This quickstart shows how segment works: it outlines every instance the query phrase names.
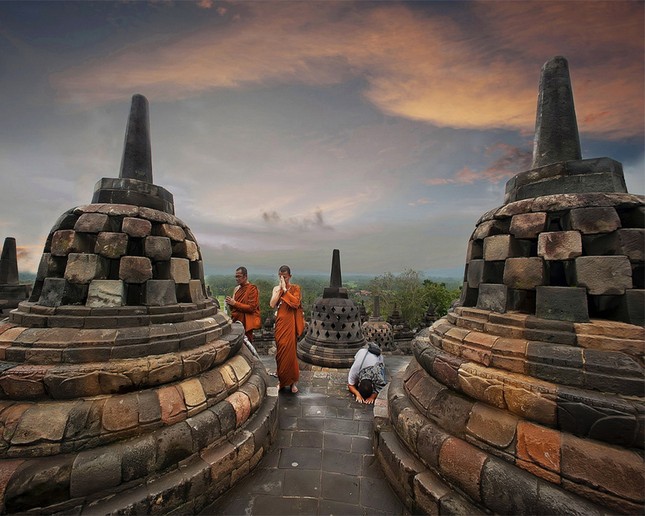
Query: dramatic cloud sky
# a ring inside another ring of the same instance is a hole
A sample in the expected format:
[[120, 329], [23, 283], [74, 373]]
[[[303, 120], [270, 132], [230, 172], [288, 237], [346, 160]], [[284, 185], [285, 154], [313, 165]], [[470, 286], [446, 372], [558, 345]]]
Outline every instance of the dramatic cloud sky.
[[479, 215], [502, 204], [505, 181], [530, 165], [538, 81], [542, 63], [557, 54], [569, 60], [584, 157], [608, 156], [623, 162], [629, 192], [644, 194], [644, 5], [643, 1], [409, 2], [168, 1], [30, 2], [4, 0], [0, 6], [0, 238], [17, 237], [20, 271], [35, 271], [49, 229], [63, 211], [91, 201], [94, 185], [102, 177], [118, 177], [126, 121], [133, 93], [145, 94], [150, 103], [154, 182], [174, 193], [176, 213], [196, 234], [209, 272], [230, 272], [240, 263], [257, 272], [273, 272], [284, 262], [297, 272], [329, 273], [333, 248], [341, 249], [343, 274], [399, 272], [409, 267], [433, 275], [461, 276], [468, 238]]

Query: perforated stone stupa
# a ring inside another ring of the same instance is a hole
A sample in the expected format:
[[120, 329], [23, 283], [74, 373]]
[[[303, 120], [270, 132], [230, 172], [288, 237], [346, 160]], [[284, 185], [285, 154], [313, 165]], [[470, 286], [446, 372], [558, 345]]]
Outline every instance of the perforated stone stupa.
[[303, 338], [298, 342], [297, 351], [298, 357], [301, 361], [301, 367], [308, 369], [311, 365], [334, 368], [350, 368], [357, 351], [366, 344], [361, 328], [360, 313], [358, 306], [348, 297], [347, 289], [342, 286], [342, 279], [339, 250], [335, 249], [332, 255], [332, 263], [329, 287], [324, 288], [323, 295], [315, 300], [312, 309], [310, 322]]
[[233, 323], [205, 293], [201, 252], [193, 233], [174, 213], [172, 194], [152, 183], [152, 176], [147, 99], [135, 94], [127, 128], [120, 179], [103, 179], [98, 183], [92, 204], [70, 209], [56, 221], [46, 242], [32, 296], [0, 323], [0, 512], [71, 513], [194, 513], [205, 507], [253, 468], [270, 446], [276, 431], [277, 393], [267, 394], [267, 372], [243, 344], [243, 327]]
[[5, 238], [0, 257], [0, 315], [5, 310], [16, 308], [20, 302], [26, 300], [29, 295], [29, 285], [20, 284], [18, 271], [16, 241], [14, 237], [10, 237]]
[[644, 385], [643, 269], [644, 197], [626, 193], [621, 164], [608, 158], [581, 159], [567, 60], [557, 56], [543, 66], [538, 102], [533, 168], [512, 178], [507, 184], [505, 204], [485, 214], [477, 223], [469, 244], [461, 305], [416, 336], [413, 342], [414, 356], [403, 376], [394, 378], [386, 392], [381, 393], [375, 405], [376, 454], [394, 488], [412, 511], [428, 513], [570, 514], [643, 513], [645, 492], [644, 441]]
[[362, 328], [363, 334], [366, 340], [375, 343], [380, 347], [382, 351], [391, 351], [394, 347], [394, 337], [392, 325], [383, 319], [380, 314], [380, 296], [374, 296], [373, 301], [373, 307], [372, 314], [367, 321], [363, 323]]

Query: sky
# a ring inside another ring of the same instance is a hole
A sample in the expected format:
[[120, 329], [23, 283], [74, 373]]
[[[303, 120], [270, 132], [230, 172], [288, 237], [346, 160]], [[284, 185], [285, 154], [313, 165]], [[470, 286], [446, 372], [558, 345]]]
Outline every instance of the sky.
[[506, 180], [530, 167], [540, 67], [554, 55], [568, 58], [584, 159], [606, 156], [622, 162], [629, 193], [645, 194], [644, 133], [644, 1], [455, 1], [451, 2], [323, 1], [12, 1], [0, 0], [0, 239], [17, 238], [19, 271], [35, 271], [50, 229], [64, 210], [90, 203], [95, 183], [104, 177], [118, 177], [132, 94], [144, 94], [149, 102], [154, 183], [174, 194], [176, 215], [191, 228], [201, 247], [206, 273], [232, 273], [236, 266], [246, 265], [251, 275], [275, 272], [280, 265], [289, 264], [294, 274], [329, 273], [333, 248], [340, 250], [343, 275], [398, 273], [410, 268], [432, 277], [461, 277], [467, 244], [479, 216], [502, 203]]

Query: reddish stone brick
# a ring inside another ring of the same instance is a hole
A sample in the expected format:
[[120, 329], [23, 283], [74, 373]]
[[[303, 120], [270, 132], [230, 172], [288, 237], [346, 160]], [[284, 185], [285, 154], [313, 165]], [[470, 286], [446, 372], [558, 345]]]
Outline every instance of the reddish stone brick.
[[125, 256], [121, 258], [119, 266], [119, 278], [127, 283], [143, 283], [153, 277], [152, 270], [152, 265], [149, 258], [145, 257]]
[[122, 224], [122, 231], [128, 235], [132, 237], [138, 238], [142, 238], [150, 235], [152, 226], [151, 222], [147, 220], [139, 218], [129, 217], [124, 217]]
[[628, 450], [586, 439], [582, 439], [569, 434], [562, 434], [561, 467], [562, 476], [577, 483], [593, 486], [602, 486], [603, 490], [621, 498], [638, 501], [642, 504], [644, 499], [645, 471], [643, 459], [638, 453]]
[[480, 490], [481, 470], [488, 456], [477, 448], [457, 438], [452, 437], [445, 440], [439, 453], [439, 466], [442, 473], [458, 486], [473, 499], [477, 501], [481, 501]]
[[463, 363], [459, 370], [459, 381], [460, 389], [467, 395], [496, 407], [505, 408], [504, 395], [504, 386], [503, 382], [499, 376], [494, 374], [484, 366], [473, 363]]
[[206, 403], [206, 397], [202, 385], [199, 380], [195, 378], [181, 382], [179, 385], [182, 391], [187, 408], [197, 407]]
[[536, 289], [534, 287], [545, 284], [545, 274], [544, 261], [539, 257], [531, 257], [529, 258], [510, 258], [505, 261], [503, 280], [504, 284], [512, 288], [519, 289]]
[[172, 424], [185, 419], [187, 410], [181, 393], [176, 386], [169, 386], [157, 390], [157, 395], [159, 399], [159, 403], [161, 408], [161, 418], [164, 423], [168, 424]]
[[93, 249], [87, 249], [86, 240], [82, 239], [74, 230], [58, 230], [53, 233], [51, 247], [51, 256], [66, 256], [71, 253], [91, 252]]
[[102, 232], [98, 234], [94, 252], [107, 258], [114, 259], [119, 258], [127, 253], [128, 235], [124, 233], [106, 232]]
[[230, 395], [226, 399], [232, 406], [235, 412], [236, 416], [236, 427], [239, 427], [249, 418], [251, 406], [249, 397], [245, 394], [239, 391]]
[[78, 219], [73, 229], [78, 232], [89, 233], [99, 233], [110, 229], [108, 215], [97, 213], [83, 213]]
[[[535, 474], [552, 482], [559, 483], [560, 463], [561, 433], [555, 430], [533, 424], [528, 422], [520, 421], [517, 428], [517, 448], [516, 457], [525, 463], [517, 465]], [[556, 474], [555, 476], [544, 473], [542, 470], [547, 470]], [[537, 468], [530, 467], [537, 464]]]
[[109, 433], [136, 427], [139, 421], [139, 414], [138, 399], [135, 393], [131, 395], [119, 396], [108, 398], [104, 406], [102, 417], [102, 425]]
[[185, 231], [179, 226], [174, 225], [170, 224], [160, 224], [156, 229], [155, 233], [159, 236], [167, 237], [176, 242], [181, 242], [185, 240], [186, 236]]
[[554, 426], [557, 420], [556, 387], [554, 384], [531, 378], [529, 383], [524, 377], [518, 377], [512, 373], [508, 373], [504, 382], [504, 402], [511, 412], [518, 415], [523, 418], [538, 422], [550, 426]]
[[569, 220], [571, 229], [580, 231], [584, 234], [609, 233], [621, 227], [621, 223], [615, 208], [611, 207], [584, 207], [573, 209], [569, 212]]

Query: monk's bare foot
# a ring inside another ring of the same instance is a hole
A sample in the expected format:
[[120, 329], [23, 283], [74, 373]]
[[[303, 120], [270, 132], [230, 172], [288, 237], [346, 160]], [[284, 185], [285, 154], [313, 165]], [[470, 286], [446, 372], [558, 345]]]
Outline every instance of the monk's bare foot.
[[293, 384], [291, 387], [291, 393], [295, 393], [294, 394], [298, 392], [298, 388], [297, 388], [296, 384]]

